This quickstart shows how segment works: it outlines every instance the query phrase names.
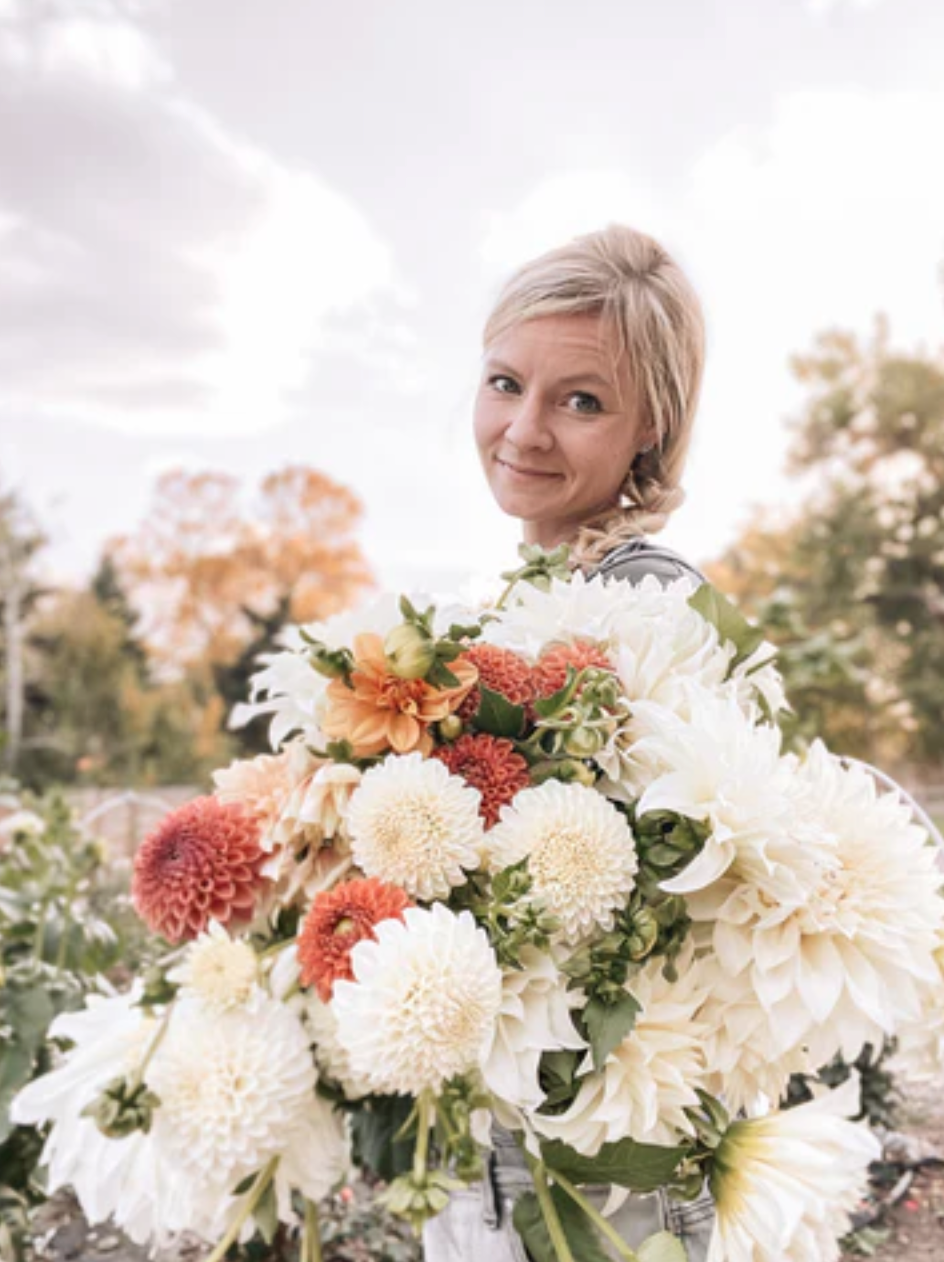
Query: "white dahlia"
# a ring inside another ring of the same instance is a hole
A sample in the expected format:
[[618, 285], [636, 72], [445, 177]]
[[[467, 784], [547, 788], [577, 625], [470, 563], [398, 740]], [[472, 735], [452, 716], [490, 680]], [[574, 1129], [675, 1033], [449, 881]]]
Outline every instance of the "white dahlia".
[[350, 802], [348, 824], [354, 860], [366, 875], [403, 887], [411, 896], [427, 901], [448, 896], [451, 888], [466, 883], [466, 872], [479, 866], [485, 830], [479, 812], [480, 794], [462, 779], [451, 774], [441, 761], [413, 753], [403, 756], [392, 756], [368, 771]]
[[849, 1230], [849, 1215], [857, 1206], [866, 1183], [868, 1165], [879, 1158], [882, 1146], [866, 1127], [845, 1119], [858, 1110], [859, 1081], [852, 1077], [846, 1085], [809, 1103], [761, 1118], [733, 1122], [717, 1151], [710, 1182], [717, 1206], [716, 1222], [707, 1262], [834, 1262], [840, 1255], [838, 1239]]
[[[29, 1083], [11, 1102], [10, 1117], [17, 1124], [42, 1126], [52, 1123], [42, 1153], [42, 1163], [48, 1167], [47, 1192], [71, 1185], [89, 1223], [100, 1223], [112, 1218], [138, 1245], [161, 1239], [165, 1228], [166, 1207], [181, 1191], [179, 1175], [161, 1159], [152, 1135], [138, 1131], [119, 1139], [106, 1138], [92, 1119], [81, 1114], [114, 1079], [126, 1077], [138, 1068], [155, 1033], [158, 1022], [137, 1005], [141, 993], [139, 988], [127, 994], [108, 997], [89, 995], [85, 1010], [59, 1015], [50, 1026], [49, 1037], [73, 1042], [55, 1069]], [[199, 1231], [200, 1223], [192, 1223], [190, 1227]]]
[[356, 981], [336, 981], [331, 1005], [338, 1022], [337, 1037], [348, 1056], [353, 1075], [365, 1077], [375, 1092], [417, 1094], [427, 1089], [439, 1090], [446, 1079], [473, 1069], [480, 1069], [492, 1044], [502, 1001], [502, 975], [486, 935], [467, 911], [456, 915], [437, 902], [429, 909], [407, 908], [403, 920], [384, 920], [375, 927], [376, 940], [362, 940], [352, 950], [351, 961]]
[[168, 973], [168, 978], [181, 986], [183, 994], [197, 998], [206, 1008], [221, 1011], [244, 1004], [256, 988], [259, 978], [259, 967], [256, 955], [247, 942], [232, 938], [218, 922], [211, 921], [206, 931], [187, 947], [183, 961]]
[[633, 834], [624, 815], [600, 793], [586, 786], [550, 780], [539, 786], [519, 792], [511, 805], [502, 808], [500, 822], [487, 834], [489, 868], [496, 872], [527, 858], [527, 869], [532, 881], [531, 897], [561, 921], [560, 940], [573, 944], [596, 928], [610, 929], [616, 911], [624, 906], [633, 888], [638, 864]]
[[736, 860], [742, 866], [764, 866], [766, 851], [772, 840], [795, 827], [797, 787], [795, 766], [791, 758], [781, 756], [781, 735], [776, 728], [755, 723], [756, 716], [744, 712], [733, 694], [717, 695], [691, 685], [689, 720], [683, 721], [677, 713], [644, 701], [633, 712], [645, 733], [633, 748], [633, 755], [645, 759], [650, 768], [660, 768], [638, 802], [638, 817], [659, 810], [672, 811], [709, 825], [710, 832], [702, 850], [680, 875], [663, 885], [666, 890], [683, 894], [700, 889], [719, 879]]
[[532, 947], [525, 947], [521, 953], [521, 969], [508, 969], [503, 978], [501, 1008], [495, 1028], [494, 1037], [483, 1066], [483, 1074], [487, 1087], [502, 1102], [516, 1109], [536, 1109], [545, 1098], [537, 1077], [540, 1059], [543, 1052], [567, 1049], [581, 1050], [587, 1045], [576, 1030], [571, 1017], [573, 992], [567, 992], [565, 981], [551, 956]]
[[[181, 999], [175, 1008], [168, 1033], [148, 1069], [147, 1082], [162, 1100], [153, 1124], [154, 1142], [189, 1179], [203, 1201], [226, 1203], [232, 1190], [245, 1178], [258, 1172], [274, 1157], [280, 1157], [275, 1188], [286, 1207], [292, 1186], [312, 1200], [324, 1196], [344, 1174], [348, 1158], [339, 1122], [315, 1092], [317, 1077], [307, 1034], [297, 1014], [284, 1004], [257, 991], [244, 1007], [216, 1014], [193, 1000]], [[187, 1224], [169, 1220], [167, 1227], [180, 1230]]]
[[360, 1099], [371, 1093], [371, 1085], [366, 1075], [357, 1075], [351, 1066], [350, 1058], [338, 1038], [338, 1021], [331, 1005], [322, 1002], [313, 989], [304, 991], [304, 1002], [303, 1017], [314, 1042], [313, 1051], [319, 1071], [339, 1085], [348, 1101]]
[[602, 643], [611, 641], [611, 626], [616, 607], [622, 602], [634, 603], [633, 590], [628, 584], [608, 584], [599, 577], [588, 579], [578, 572], [570, 580], [554, 579], [546, 591], [529, 584], [519, 584], [514, 593], [513, 603], [494, 620], [485, 623], [483, 640], [519, 652], [522, 656], [535, 658], [548, 643], [584, 639]]
[[333, 885], [351, 865], [346, 819], [350, 801], [361, 780], [361, 771], [352, 765], [329, 762], [317, 766], [294, 786], [267, 835], [262, 838], [262, 848], [272, 852], [261, 871], [273, 884], [267, 898], [268, 906], [300, 905], [306, 909], [316, 894]]
[[876, 1042], [922, 1017], [922, 988], [939, 980], [935, 955], [944, 918], [944, 901], [937, 892], [940, 877], [934, 850], [896, 793], [879, 793], [872, 778], [860, 767], [846, 768], [817, 741], [797, 774], [806, 795], [794, 827], [800, 837], [780, 838], [766, 849], [766, 865], [738, 872], [688, 900], [692, 917], [703, 925], [698, 939], [709, 939], [721, 967], [732, 978], [744, 976], [768, 1019], [767, 1055], [776, 1060], [803, 1044], [816, 1064], [824, 1064], [838, 1052], [853, 1060], [865, 1042]]
[[703, 1043], [705, 1028], [695, 1015], [705, 996], [700, 970], [691, 967], [691, 953], [687, 951], [679, 962], [680, 978], [672, 984], [663, 977], [662, 960], [652, 960], [627, 985], [642, 1007], [633, 1030], [609, 1056], [601, 1070], [592, 1073], [592, 1054], [588, 1052], [580, 1071], [588, 1073], [569, 1108], [558, 1116], [531, 1115], [532, 1124], [542, 1135], [564, 1141], [585, 1156], [596, 1156], [603, 1144], [630, 1137], [638, 1142], [672, 1145], [677, 1141], [679, 1132], [694, 1133], [684, 1109], [698, 1106], [697, 1088], [704, 1086], [705, 1066]]

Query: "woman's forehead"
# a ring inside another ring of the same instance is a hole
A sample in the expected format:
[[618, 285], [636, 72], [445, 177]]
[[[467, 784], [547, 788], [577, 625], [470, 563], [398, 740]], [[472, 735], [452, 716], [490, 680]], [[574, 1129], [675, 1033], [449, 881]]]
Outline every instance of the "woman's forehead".
[[500, 361], [510, 368], [516, 366], [516, 361], [534, 362], [548, 359], [562, 375], [574, 371], [595, 373], [608, 382], [615, 382], [619, 346], [611, 323], [598, 314], [549, 315], [519, 322], [505, 330], [490, 343], [485, 352], [486, 363]]

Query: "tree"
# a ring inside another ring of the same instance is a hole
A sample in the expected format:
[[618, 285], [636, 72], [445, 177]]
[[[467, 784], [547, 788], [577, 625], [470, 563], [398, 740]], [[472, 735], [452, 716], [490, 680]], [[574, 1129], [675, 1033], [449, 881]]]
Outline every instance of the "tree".
[[32, 565], [35, 556], [46, 541], [23, 500], [13, 491], [0, 492], [0, 601], [2, 605], [2, 650], [4, 713], [4, 768], [11, 775], [17, 772], [20, 759], [26, 705], [27, 681], [24, 657], [25, 622], [40, 591], [33, 578]]
[[179, 470], [164, 475], [157, 484], [152, 507], [136, 533], [115, 541], [109, 552], [142, 615], [142, 633], [155, 656], [173, 670], [222, 667], [234, 663], [255, 635], [259, 619], [267, 620], [284, 607], [292, 621], [318, 620], [349, 606], [373, 581], [355, 535], [362, 509], [354, 494], [315, 469], [293, 466], [264, 478], [255, 503], [245, 508], [238, 479], [220, 472], [194, 474]]
[[792, 618], [778, 628], [784, 644], [811, 634], [828, 637], [822, 644], [844, 666], [821, 692], [819, 710], [825, 733], [844, 752], [868, 753], [883, 759], [938, 762], [944, 757], [944, 357], [921, 352], [905, 353], [892, 349], [886, 324], [880, 320], [867, 342], [845, 332], [823, 332], [808, 353], [794, 359], [793, 370], [810, 394], [795, 423], [790, 468], [811, 480], [812, 488], [789, 521], [782, 524], [758, 518], [713, 569], [713, 577], [758, 615], [770, 614], [773, 602], [786, 602]]

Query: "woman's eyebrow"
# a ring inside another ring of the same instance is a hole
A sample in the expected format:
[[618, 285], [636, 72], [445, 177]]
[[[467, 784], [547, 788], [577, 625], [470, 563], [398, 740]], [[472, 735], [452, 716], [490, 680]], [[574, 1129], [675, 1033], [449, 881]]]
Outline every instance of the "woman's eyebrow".
[[590, 371], [585, 373], [580, 373], [574, 374], [560, 380], [559, 385], [564, 386], [579, 384], [593, 384], [606, 389], [615, 389], [614, 384], [612, 380], [606, 378], [595, 372]]

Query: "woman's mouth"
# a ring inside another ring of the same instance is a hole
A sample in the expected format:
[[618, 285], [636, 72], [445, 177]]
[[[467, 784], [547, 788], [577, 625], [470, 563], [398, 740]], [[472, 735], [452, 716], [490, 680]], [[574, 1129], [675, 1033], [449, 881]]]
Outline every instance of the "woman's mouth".
[[509, 462], [496, 457], [496, 462], [504, 469], [516, 477], [524, 479], [536, 479], [541, 480], [556, 479], [562, 475], [553, 472], [534, 469]]

